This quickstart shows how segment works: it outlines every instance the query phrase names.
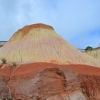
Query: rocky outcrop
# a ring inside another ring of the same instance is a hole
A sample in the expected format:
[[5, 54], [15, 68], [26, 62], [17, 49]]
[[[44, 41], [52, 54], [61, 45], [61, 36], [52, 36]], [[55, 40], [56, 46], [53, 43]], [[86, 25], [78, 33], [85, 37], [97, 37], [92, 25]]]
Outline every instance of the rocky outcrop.
[[4, 58], [8, 61], [6, 62], [9, 63], [16, 62], [18, 64], [22, 64], [38, 62], [44, 62], [60, 64], [60, 65], [63, 64], [83, 64], [90, 65], [98, 67], [100, 67], [100, 62], [96, 59], [89, 56], [79, 51], [74, 47], [57, 34], [51, 26], [43, 24], [32, 24], [34, 25], [30, 25], [23, 27], [24, 28], [18, 30], [10, 39], [1, 49], [0, 47], [0, 58]]
[[4, 100], [8, 99], [11, 100], [12, 96], [10, 92], [10, 87], [9, 89], [8, 83], [10, 79], [10, 74], [8, 70], [6, 69], [0, 69], [0, 100]]
[[78, 75], [79, 80], [81, 87], [83, 93], [87, 99], [88, 100], [100, 100], [100, 76], [96, 76], [90, 75], [92, 76], [86, 75]]
[[99, 100], [100, 98], [100, 68], [84, 65], [60, 65], [49, 63], [33, 63], [29, 64], [18, 65], [15, 69], [14, 66], [7, 66], [1, 69], [0, 70], [0, 98], [4, 99], [13, 100]]
[[6, 82], [6, 81], [3, 76], [0, 76], [0, 100], [3, 100], [10, 99], [8, 100], [12, 99], [12, 94], [11, 96], [10, 90]]
[[77, 75], [78, 74], [73, 71], [67, 68], [56, 68], [52, 67], [54, 68], [50, 68], [42, 70], [38, 72], [26, 75], [17, 76], [17, 74], [13, 75], [10, 80], [9, 85], [10, 88], [14, 99], [18, 99], [25, 100], [23, 99], [32, 100], [87, 100], [81, 91], [80, 85], [78, 81]]

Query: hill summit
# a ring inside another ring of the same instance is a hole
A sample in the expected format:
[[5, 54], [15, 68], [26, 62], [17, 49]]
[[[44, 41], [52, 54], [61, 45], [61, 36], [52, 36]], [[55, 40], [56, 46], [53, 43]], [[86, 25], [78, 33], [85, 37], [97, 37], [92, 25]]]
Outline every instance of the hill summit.
[[0, 49], [0, 58], [4, 58], [6, 59], [8, 63], [15, 62], [20, 64], [22, 63], [26, 63], [43, 62], [51, 63], [62, 64], [83, 64], [95, 66], [100, 67], [100, 62], [94, 58], [91, 57], [87, 55], [82, 53], [70, 44], [55, 32], [55, 30], [51, 26], [40, 23], [36, 24], [34, 24], [26, 26], [21, 29], [20, 29], [16, 32], [15, 32], [8, 42], [1, 48]]

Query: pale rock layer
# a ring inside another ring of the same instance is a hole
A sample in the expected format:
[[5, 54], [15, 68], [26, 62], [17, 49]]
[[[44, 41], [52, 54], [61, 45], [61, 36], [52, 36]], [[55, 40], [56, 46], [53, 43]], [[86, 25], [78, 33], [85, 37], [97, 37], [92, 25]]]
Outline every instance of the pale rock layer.
[[84, 52], [84, 53], [97, 59], [100, 61], [100, 48], [96, 48], [98, 49], [88, 50]]
[[66, 41], [54, 31], [54, 29], [50, 26], [42, 24], [32, 24], [34, 25], [29, 25], [17, 31], [5, 45], [1, 48], [0, 49], [0, 58], [6, 58], [8, 63], [16, 62], [18, 64], [26, 63], [43, 62], [53, 63], [60, 64], [83, 64], [90, 65], [98, 67], [100, 67], [100, 62], [98, 60], [91, 57], [82, 53], [79, 51], [74, 47]]

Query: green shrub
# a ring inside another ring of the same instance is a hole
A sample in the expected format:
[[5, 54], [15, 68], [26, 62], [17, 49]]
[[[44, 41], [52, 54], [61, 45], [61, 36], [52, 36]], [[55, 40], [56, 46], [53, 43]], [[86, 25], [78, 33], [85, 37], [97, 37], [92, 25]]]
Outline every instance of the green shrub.
[[88, 50], [90, 51], [94, 49], [90, 46], [89, 46], [85, 48], [85, 51], [89, 51]]
[[17, 65], [16, 62], [12, 62], [12, 65], [15, 66]]
[[7, 59], [3, 58], [1, 59], [3, 64], [6, 64], [6, 60]]

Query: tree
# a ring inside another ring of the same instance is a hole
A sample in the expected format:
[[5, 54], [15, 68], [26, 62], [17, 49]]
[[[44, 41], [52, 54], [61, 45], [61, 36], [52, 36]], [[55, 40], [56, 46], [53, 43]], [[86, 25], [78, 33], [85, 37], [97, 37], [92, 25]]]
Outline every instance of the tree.
[[90, 51], [94, 49], [90, 46], [87, 46], [85, 49], [85, 51], [89, 51], [88, 50]]

